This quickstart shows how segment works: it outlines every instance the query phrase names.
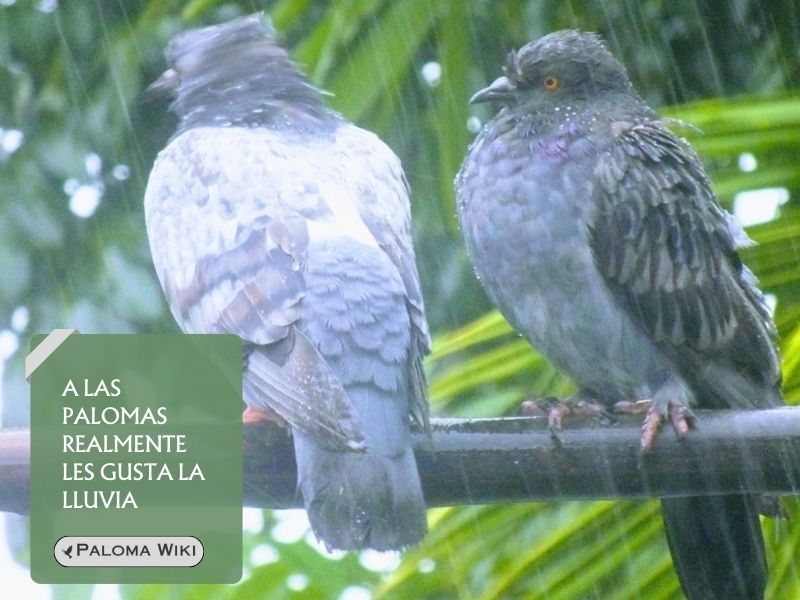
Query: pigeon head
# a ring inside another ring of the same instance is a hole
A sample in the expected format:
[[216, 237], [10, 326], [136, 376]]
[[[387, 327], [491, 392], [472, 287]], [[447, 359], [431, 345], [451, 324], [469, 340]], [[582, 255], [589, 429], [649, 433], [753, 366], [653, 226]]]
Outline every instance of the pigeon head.
[[193, 127], [210, 126], [277, 127], [297, 125], [305, 126], [338, 117], [324, 103], [321, 92], [307, 80], [276, 40], [277, 34], [261, 12], [222, 24], [191, 30], [175, 37], [167, 47], [166, 56], [169, 69], [147, 90], [152, 93], [173, 95], [175, 99], [170, 108], [182, 119], [177, 133]]
[[623, 67], [610, 53], [598, 35], [574, 30], [566, 30], [553, 33], [527, 44], [515, 52], [510, 52], [504, 71], [505, 75], [498, 78], [491, 85], [475, 94], [469, 102], [476, 103], [495, 101], [514, 110], [536, 113], [548, 112], [559, 106], [597, 100], [599, 95], [605, 93], [638, 97]]

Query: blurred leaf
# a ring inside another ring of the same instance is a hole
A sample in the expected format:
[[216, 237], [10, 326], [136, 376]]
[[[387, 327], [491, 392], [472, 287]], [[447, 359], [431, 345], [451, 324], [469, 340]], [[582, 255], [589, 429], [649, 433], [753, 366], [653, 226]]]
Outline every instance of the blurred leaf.
[[447, 3], [422, 0], [407, 0], [403, 2], [392, 3], [358, 43], [352, 51], [348, 50], [340, 67], [332, 74], [328, 86], [333, 93], [332, 104], [354, 121], [358, 121], [365, 112], [374, 105], [382, 93], [397, 97], [401, 78], [407, 74], [415, 53], [428, 36], [438, 17], [447, 7]]

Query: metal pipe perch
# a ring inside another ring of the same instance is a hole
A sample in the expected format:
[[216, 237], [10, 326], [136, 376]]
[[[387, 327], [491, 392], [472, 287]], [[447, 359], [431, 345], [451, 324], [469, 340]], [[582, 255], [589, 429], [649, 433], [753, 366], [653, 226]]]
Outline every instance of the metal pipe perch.
[[[639, 454], [639, 417], [622, 416], [614, 425], [604, 425], [590, 419], [571, 419], [556, 441], [549, 432], [545, 418], [519, 417], [488, 419], [433, 419], [431, 438], [414, 433], [414, 445], [427, 505], [432, 506], [571, 499], [599, 499], [716, 494], [747, 491], [777, 494], [800, 494], [800, 409], [790, 407], [758, 411], [696, 411], [697, 428], [681, 441], [668, 429], [662, 432], [654, 448], [646, 455]], [[296, 488], [293, 446], [286, 430], [270, 423], [246, 424], [244, 435], [244, 505], [269, 508], [301, 507]], [[28, 511], [30, 474], [28, 430], [1, 430], [0, 435], [0, 511], [24, 513]]]

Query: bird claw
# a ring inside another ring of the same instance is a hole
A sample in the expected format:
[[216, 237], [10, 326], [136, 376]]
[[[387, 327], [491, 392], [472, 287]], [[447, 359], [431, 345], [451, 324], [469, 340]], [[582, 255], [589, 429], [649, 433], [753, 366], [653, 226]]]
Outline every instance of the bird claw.
[[279, 414], [272, 410], [268, 409], [253, 408], [248, 406], [244, 411], [242, 415], [242, 420], [243, 424], [248, 424], [266, 422], [273, 422], [282, 427], [286, 427], [286, 422]]
[[629, 414], [634, 415], [645, 414], [649, 410], [651, 401], [649, 400], [641, 400], [637, 401], [620, 401], [614, 404], [613, 408], [615, 413], [622, 414]]
[[652, 448], [665, 422], [669, 422], [679, 439], [684, 438], [690, 429], [695, 427], [695, 416], [684, 403], [671, 399], [663, 401], [642, 400], [633, 402], [627, 401], [618, 402], [613, 406], [616, 412], [626, 414], [646, 414], [641, 427], [640, 446], [642, 452], [647, 452]]
[[695, 416], [689, 408], [681, 404], [669, 404], [668, 419], [677, 437], [680, 439], [684, 438], [690, 429], [694, 428], [695, 424]]
[[543, 399], [533, 400], [527, 400], [522, 403], [520, 407], [520, 412], [523, 416], [546, 417], [548, 421], [548, 428], [552, 436], [557, 440], [558, 434], [561, 430], [563, 418], [570, 413], [570, 407], [553, 397], [548, 397]]
[[574, 416], [606, 418], [610, 417], [602, 404], [582, 400], [570, 401], [560, 401], [552, 397], [538, 400], [527, 400], [522, 403], [520, 413], [525, 416], [531, 416], [548, 417], [548, 428], [554, 441], [560, 441], [559, 437], [565, 417]]
[[652, 448], [662, 428], [665, 417], [659, 412], [651, 407], [647, 412], [641, 427], [640, 448], [642, 452], [647, 452]]

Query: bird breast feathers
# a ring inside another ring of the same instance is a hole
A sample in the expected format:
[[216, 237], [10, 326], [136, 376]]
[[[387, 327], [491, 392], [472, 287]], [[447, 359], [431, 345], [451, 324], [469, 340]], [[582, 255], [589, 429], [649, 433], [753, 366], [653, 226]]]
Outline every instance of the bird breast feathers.
[[[313, 248], [346, 240], [357, 241], [359, 246], [381, 252], [410, 247], [409, 206], [399, 161], [376, 137], [349, 125], [344, 133], [325, 140], [310, 140], [306, 144], [287, 142], [286, 136], [266, 129], [223, 128], [192, 129], [175, 138], [156, 160], [145, 195], [145, 211], [154, 265], [177, 319], [189, 330], [207, 327], [242, 291], [244, 285], [259, 287], [258, 297], [268, 294], [273, 304], [282, 297], [287, 301], [298, 298], [296, 274], [313, 254]], [[267, 247], [259, 248], [257, 241], [276, 242], [291, 260], [267, 265]], [[285, 268], [284, 276], [271, 280], [279, 289], [267, 291], [273, 285], [264, 279], [268, 271], [276, 275]], [[328, 152], [332, 156], [329, 162], [318, 160]], [[323, 150], [307, 144], [327, 144]]]
[[[399, 161], [389, 149], [373, 135], [353, 127], [342, 127], [333, 139], [308, 141], [313, 144], [326, 144], [326, 148], [309, 148], [303, 143], [287, 143], [286, 136], [264, 129], [224, 128], [192, 129], [173, 140], [156, 161], [146, 194], [145, 202], [148, 226], [166, 230], [162, 240], [173, 240], [177, 237], [191, 247], [159, 249], [170, 255], [170, 272], [175, 274], [177, 285], [192, 277], [193, 263], [204, 254], [228, 249], [235, 244], [242, 224], [258, 222], [259, 217], [293, 213], [306, 218], [310, 244], [327, 242], [339, 238], [349, 238], [376, 248], [378, 243], [367, 224], [377, 224], [401, 238], [408, 235], [410, 219], [406, 189], [399, 189], [392, 177], [381, 178], [380, 173], [401, 173]], [[331, 161], [327, 164], [317, 157], [331, 154]]]

